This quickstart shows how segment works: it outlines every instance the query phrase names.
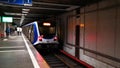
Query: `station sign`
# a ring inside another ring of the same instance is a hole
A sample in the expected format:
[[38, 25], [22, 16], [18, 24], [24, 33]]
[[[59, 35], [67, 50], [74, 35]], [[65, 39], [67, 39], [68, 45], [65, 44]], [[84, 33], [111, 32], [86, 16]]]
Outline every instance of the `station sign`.
[[13, 21], [13, 17], [2, 16], [2, 22], [5, 23], [12, 23]]
[[0, 0], [0, 2], [11, 4], [21, 5], [28, 4], [32, 4], [32, 0]]

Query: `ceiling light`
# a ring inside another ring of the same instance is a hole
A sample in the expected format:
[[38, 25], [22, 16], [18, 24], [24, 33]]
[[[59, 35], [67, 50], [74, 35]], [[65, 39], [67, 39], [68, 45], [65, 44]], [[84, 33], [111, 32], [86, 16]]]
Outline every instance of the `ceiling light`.
[[45, 26], [49, 26], [52, 25], [48, 22], [44, 22], [43, 25]]
[[29, 13], [26, 11], [22, 11], [22, 13]]
[[21, 16], [21, 13], [14, 13], [4, 12], [5, 15], [14, 15]]
[[24, 6], [32, 6], [32, 4], [24, 4]]
[[30, 11], [30, 9], [22, 9], [22, 11]]

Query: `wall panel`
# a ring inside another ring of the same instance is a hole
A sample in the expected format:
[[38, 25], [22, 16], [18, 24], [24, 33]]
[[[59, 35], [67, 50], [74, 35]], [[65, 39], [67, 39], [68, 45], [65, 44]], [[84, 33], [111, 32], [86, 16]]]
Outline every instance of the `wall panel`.
[[[96, 38], [98, 37], [96, 36], [96, 29], [97, 29], [96, 24], [97, 23], [97, 12], [87, 13], [87, 14], [85, 14], [85, 48], [90, 49], [90, 50], [96, 51]], [[95, 55], [91, 53], [86, 52], [86, 54], [88, 54], [89, 56], [95, 57]], [[91, 54], [91, 55], [90, 55]]]
[[[84, 27], [81, 27], [80, 30], [80, 44], [79, 42], [81, 48], [82, 46], [83, 48], [84, 42]], [[81, 14], [80, 19], [80, 24], [84, 24], [84, 14]]]
[[120, 59], [120, 7], [118, 7], [117, 16], [117, 24], [116, 37], [116, 47], [115, 50], [116, 48], [115, 53], [116, 57]]
[[112, 9], [99, 11], [99, 21], [97, 33], [97, 51], [104, 54], [112, 56], [114, 56], [114, 52], [115, 40], [115, 14], [116, 10], [114, 8]]
[[68, 41], [67, 42], [71, 44], [75, 45], [75, 27], [76, 23], [75, 19], [76, 21], [75, 17], [69, 17], [68, 20], [68, 25], [67, 32], [68, 30], [67, 35], [67, 39]]

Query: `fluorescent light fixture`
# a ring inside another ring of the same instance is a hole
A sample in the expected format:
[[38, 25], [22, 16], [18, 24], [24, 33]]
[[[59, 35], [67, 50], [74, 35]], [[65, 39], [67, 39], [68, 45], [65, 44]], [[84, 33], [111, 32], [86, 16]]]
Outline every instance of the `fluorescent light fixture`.
[[32, 4], [24, 4], [24, 6], [32, 6]]
[[23, 14], [19, 13], [14, 13], [4, 12], [5, 15], [14, 15], [21, 16]]
[[46, 26], [50, 26], [51, 24], [47, 22], [44, 22], [43, 25]]
[[26, 11], [22, 11], [22, 13], [29, 13]]
[[21, 9], [24, 11], [30, 11], [30, 9]]

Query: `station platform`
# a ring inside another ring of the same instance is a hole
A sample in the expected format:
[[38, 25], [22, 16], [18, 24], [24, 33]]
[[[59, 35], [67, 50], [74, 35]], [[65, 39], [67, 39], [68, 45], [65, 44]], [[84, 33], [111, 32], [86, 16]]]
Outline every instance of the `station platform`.
[[0, 39], [0, 68], [50, 68], [48, 64], [46, 62], [42, 57], [33, 46], [27, 39], [23, 34], [19, 36], [15, 35], [17, 36], [11, 36], [8, 38]]

